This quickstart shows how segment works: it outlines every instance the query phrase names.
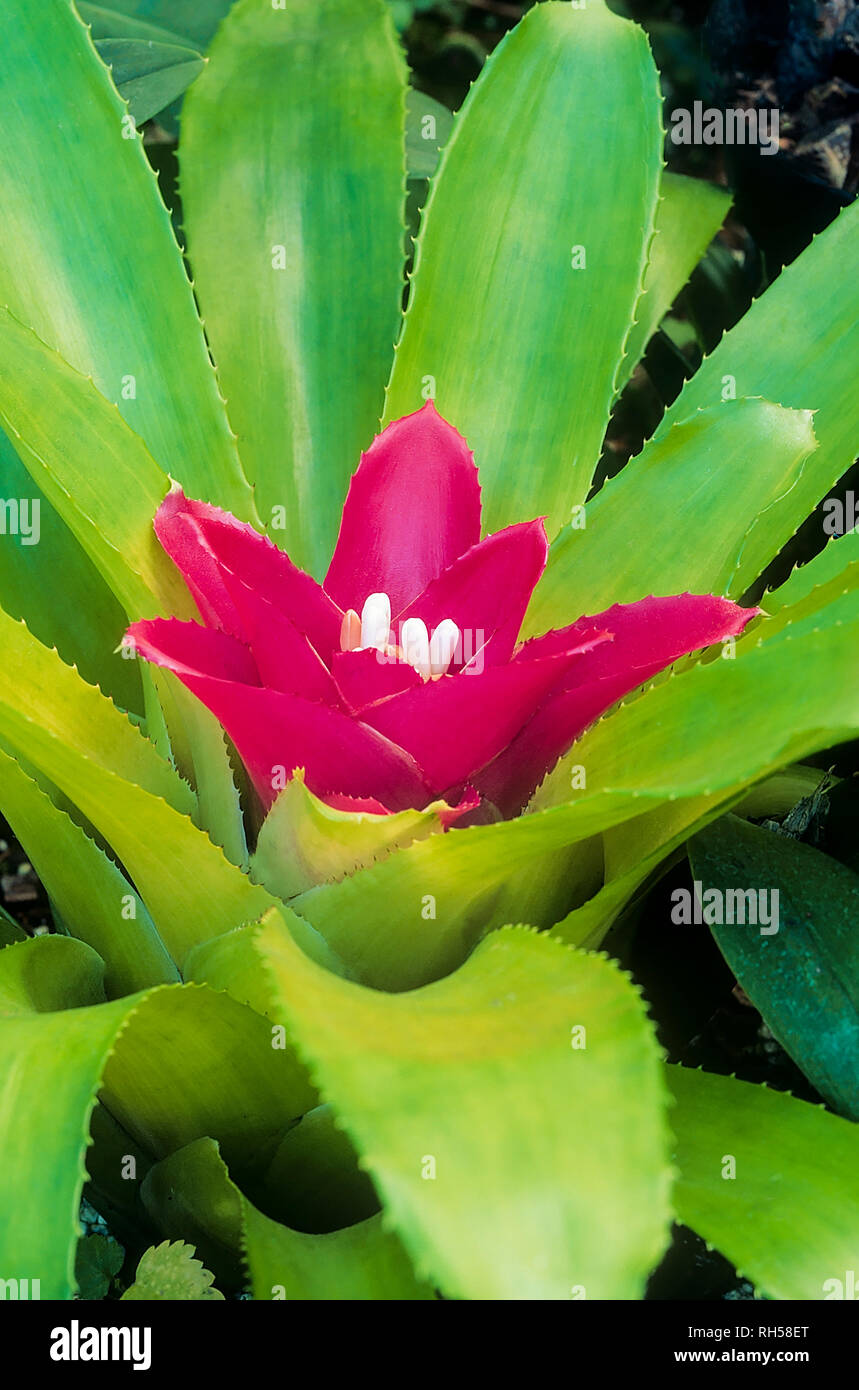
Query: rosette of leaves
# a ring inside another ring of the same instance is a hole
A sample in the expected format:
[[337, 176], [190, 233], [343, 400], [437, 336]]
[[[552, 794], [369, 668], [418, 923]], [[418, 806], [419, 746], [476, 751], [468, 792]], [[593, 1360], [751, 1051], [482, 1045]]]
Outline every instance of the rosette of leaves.
[[859, 1220], [852, 1197], [859, 1137], [847, 1117], [740, 1081], [666, 1066], [636, 984], [599, 949], [615, 918], [678, 849], [753, 790], [762, 815], [777, 771], [856, 733], [857, 549], [846, 535], [762, 601], [764, 613], [735, 643], [662, 674], [591, 727], [549, 774], [520, 817], [462, 829], [325, 808], [294, 778], [261, 826], [218, 723], [169, 673], [122, 656], [121, 633], [140, 617], [194, 617], [191, 600], [151, 529], [170, 482], [254, 525], [318, 578], [331, 550], [350, 472], [380, 424], [415, 411], [430, 394], [476, 450], [488, 528], [544, 515], [552, 549], [522, 635], [557, 627], [565, 614], [689, 590], [739, 600], [853, 461], [859, 425], [857, 394], [859, 212], [849, 208], [763, 296], [697, 372], [639, 456], [587, 501], [615, 394], [726, 212], [723, 194], [664, 174], [657, 74], [643, 33], [602, 5], [539, 4], [496, 50], [456, 119], [424, 210], [416, 266], [402, 317], [405, 67], [383, 0], [238, 0], [183, 103], [179, 161], [193, 288], [127, 108], [73, 7], [11, 0], [4, 8], [0, 79], [11, 126], [1, 148], [0, 411], [5, 532], [0, 542], [0, 805], [49, 893], [57, 931], [33, 938], [0, 923], [2, 1204], [0, 1276], [41, 1279], [42, 1297], [72, 1297], [81, 1188], [131, 1257], [166, 1241], [191, 1245], [223, 1293], [248, 1288], [254, 1298], [640, 1298], [677, 1218], [719, 1248], [769, 1297], [815, 1299], [858, 1260]]

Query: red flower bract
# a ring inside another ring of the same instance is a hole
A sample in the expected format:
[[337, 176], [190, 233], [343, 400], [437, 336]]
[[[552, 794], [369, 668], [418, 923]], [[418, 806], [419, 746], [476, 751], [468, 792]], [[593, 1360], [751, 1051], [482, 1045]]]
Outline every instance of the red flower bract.
[[430, 404], [388, 426], [365, 453], [351, 481], [334, 555], [322, 586], [300, 570], [272, 542], [229, 514], [171, 490], [154, 519], [158, 538], [185, 578], [205, 625], [168, 618], [137, 622], [128, 631], [140, 655], [172, 671], [214, 714], [231, 737], [266, 807], [296, 768], [303, 768], [309, 789], [332, 804], [385, 812], [423, 806], [441, 796], [459, 811], [473, 810], [478, 796], [504, 817], [520, 811], [544, 776], [587, 726], [612, 704], [682, 655], [739, 634], [756, 611], [710, 595], [642, 598], [515, 646], [524, 614], [548, 557], [543, 521], [520, 523], [480, 540], [480, 493], [476, 466], [464, 440]]

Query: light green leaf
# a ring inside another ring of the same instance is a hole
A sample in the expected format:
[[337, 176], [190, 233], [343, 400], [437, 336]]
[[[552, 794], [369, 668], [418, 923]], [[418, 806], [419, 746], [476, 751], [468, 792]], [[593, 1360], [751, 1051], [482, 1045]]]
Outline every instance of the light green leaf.
[[[600, 451], [625, 341], [642, 282], [658, 194], [662, 140], [657, 75], [643, 30], [611, 13], [601, 0], [592, 0], [585, 10], [559, 2], [536, 5], [496, 49], [458, 115], [423, 216], [414, 284], [386, 400], [386, 421], [416, 410], [428, 393], [473, 448], [482, 478], [485, 528], [490, 531], [544, 513], [552, 537], [585, 498]], [[606, 72], [611, 72], [612, 102], [605, 102]]]
[[252, 1293], [256, 1299], [364, 1301], [428, 1301], [434, 1298], [432, 1287], [418, 1280], [397, 1236], [384, 1229], [381, 1215], [327, 1234], [308, 1234], [292, 1231], [264, 1215], [245, 1200], [243, 1204], [245, 1256], [250, 1273]]
[[602, 849], [592, 833], [603, 826], [600, 819], [594, 827], [566, 807], [562, 813], [434, 834], [336, 883], [311, 889], [294, 899], [291, 905], [329, 944], [354, 978], [377, 989], [400, 991], [424, 985], [458, 967], [483, 934], [514, 919], [538, 927], [549, 926], [599, 889], [602, 875]]
[[431, 1289], [418, 1283], [397, 1237], [383, 1229], [379, 1216], [327, 1234], [307, 1234], [289, 1229], [260, 1212], [233, 1183], [213, 1141], [204, 1138], [165, 1159], [151, 1170], [143, 1186], [143, 1199], [151, 1215], [169, 1234], [192, 1231], [201, 1251], [214, 1262], [234, 1262], [241, 1249], [253, 1297], [260, 1300], [416, 1300], [433, 1298]]
[[204, 68], [205, 59], [187, 46], [136, 38], [110, 38], [96, 42], [95, 46], [103, 62], [109, 67], [120, 96], [128, 103], [129, 111], [137, 125], [141, 125], [166, 107], [186, 90]]
[[810, 411], [787, 411], [762, 401], [743, 400], [702, 412], [651, 443], [597, 494], [552, 546], [548, 565], [529, 607], [525, 632], [532, 635], [619, 603], [629, 603], [651, 594], [714, 593], [739, 598], [810, 512], [827, 484], [815, 480], [815, 442]]
[[193, 793], [141, 734], [98, 691], [85, 685], [74, 671], [30, 637], [25, 628], [0, 612], [0, 635], [8, 660], [0, 671], [0, 735], [57, 785], [92, 823], [118, 854], [153, 918], [160, 936], [178, 965], [190, 946], [257, 917], [276, 901], [263, 888], [253, 885], [187, 817], [196, 809]]
[[246, 519], [253, 519], [253, 499], [240, 467], [185, 270], [157, 184], [127, 112], [72, 5], [65, 3], [32, 6], [27, 0], [9, 0], [5, 6], [0, 72], [7, 110], [15, 112], [15, 137], [0, 147], [0, 181], [3, 187], [3, 237], [0, 243], [0, 301], [79, 371], [92, 375], [98, 390], [118, 407], [160, 466], [183, 483], [188, 493], [221, 504]]
[[859, 435], [859, 402], [855, 388], [859, 350], [859, 205], [846, 208], [771, 285], [709, 356], [666, 414], [658, 433], [663, 436], [670, 425], [728, 397], [759, 396], [782, 405], [815, 410], [814, 427], [821, 455], [815, 459], [815, 473], [820, 482], [819, 499], [854, 462]]
[[164, 986], [108, 1003], [97, 1003], [99, 960], [89, 948], [68, 938], [43, 936], [0, 951], [0, 1165], [5, 1176], [0, 1206], [0, 1267], [40, 1281], [42, 1299], [70, 1298], [88, 1127], [96, 1093], [102, 1086], [104, 1103], [136, 1142], [157, 1158], [210, 1134], [241, 1181], [266, 1165], [271, 1149], [287, 1125], [318, 1102], [304, 1071], [291, 1052], [273, 1047], [269, 1022], [227, 997], [199, 986]]
[[[117, 410], [102, 397], [91, 382], [80, 375], [5, 311], [0, 310], [0, 418], [29, 472], [125, 608], [128, 621], [157, 614], [191, 618], [199, 616], [187, 588], [155, 537], [152, 520], [171, 483]], [[222, 732], [215, 719], [168, 674], [148, 668], [143, 671], [148, 730], [162, 752], [169, 748], [180, 772], [198, 791], [197, 819], [239, 864], [247, 860], [240, 810]], [[124, 625], [120, 622], [114, 632], [102, 630], [99, 640], [108, 653], [119, 641]], [[132, 663], [108, 656], [114, 668]], [[169, 741], [162, 735], [165, 716]]]
[[399, 849], [441, 830], [443, 814], [448, 808], [445, 802], [434, 802], [422, 810], [408, 810], [387, 816], [336, 810], [319, 799], [306, 787], [303, 771], [299, 769], [276, 799], [263, 824], [250, 865], [251, 877], [285, 901], [320, 883], [337, 881]]
[[[95, 688], [87, 685], [73, 668], [65, 665], [56, 653], [38, 643], [22, 623], [16, 622], [0, 610], [0, 639], [5, 658], [0, 671], [0, 732], [59, 786], [67, 788], [61, 769], [80, 757], [116, 777], [127, 777], [154, 795], [163, 797], [176, 807], [189, 812], [195, 805], [191, 790], [132, 723]], [[67, 794], [78, 805], [73, 779]]]
[[105, 999], [104, 982], [105, 966], [98, 954], [84, 943], [62, 936], [46, 934], [28, 938], [3, 950], [0, 967], [0, 1017], [25, 1016], [101, 1004]]
[[731, 197], [727, 191], [705, 181], [664, 171], [662, 178], [648, 267], [645, 275], [643, 296], [636, 309], [636, 321], [625, 346], [626, 357], [618, 386], [622, 386], [643, 354], [647, 344], [722, 224], [731, 206]]
[[[137, 664], [117, 661], [111, 652], [124, 631], [125, 619], [119, 603], [45, 497], [32, 480], [5, 433], [0, 428], [0, 471], [4, 499], [18, 501], [18, 537], [13, 537], [7, 507], [7, 535], [0, 544], [0, 603], [11, 616], [24, 619], [34, 634], [46, 645], [56, 647], [67, 662], [76, 662], [85, 678], [111, 694], [122, 707], [142, 713], [143, 701]], [[37, 506], [39, 520], [37, 545], [28, 539], [36, 534], [33, 523]], [[61, 572], [63, 584], [55, 582]]]
[[[4, 1270], [16, 1271], [18, 1278], [39, 1279], [41, 1298], [66, 1299], [71, 1297], [81, 1189], [85, 1178], [84, 1157], [88, 1122], [106, 1057], [130, 1008], [127, 999], [96, 1007], [0, 1020], [0, 1145], [4, 1178], [0, 1248]], [[51, 938], [44, 937], [0, 951], [0, 966], [5, 969], [7, 958], [32, 946], [43, 947]], [[72, 949], [84, 950], [80, 943], [54, 938]]]
[[[859, 1127], [793, 1097], [734, 1079], [671, 1066], [665, 1070], [675, 1103], [669, 1114], [677, 1141], [675, 1162], [680, 1169], [674, 1197], [678, 1218], [719, 1249], [768, 1299], [813, 1301], [840, 1296], [831, 1281], [839, 1280], [843, 1298], [845, 1282], [859, 1266], [859, 1211], [855, 1198], [859, 1143]], [[736, 1178], [726, 1179], [723, 1168], [729, 1154], [736, 1162]]]
[[28, 939], [28, 935], [20, 925], [11, 916], [6, 909], [0, 906], [0, 948]]
[[[859, 1121], [859, 955], [856, 950], [856, 923], [859, 918], [859, 875], [816, 849], [729, 816], [693, 839], [688, 850], [705, 918], [726, 961], [780, 1043], [832, 1108], [851, 1119]], [[714, 917], [708, 892], [717, 890], [718, 913]], [[739, 895], [739, 908], [728, 895]], [[750, 904], [746, 899], [747, 889], [754, 895]]]
[[121, 871], [6, 753], [0, 750], [0, 809], [25, 851], [68, 932], [96, 950], [106, 966], [105, 984], [110, 998], [154, 984], [178, 980], [178, 974], [141, 900]]
[[423, 989], [400, 995], [381, 994], [339, 979], [306, 961], [272, 917], [256, 938], [276, 988], [276, 1010], [311, 1063], [319, 1087], [336, 1109], [373, 1177], [391, 1222], [415, 1263], [416, 1271], [450, 1296], [477, 1299], [567, 1299], [575, 1297], [627, 1299], [640, 1298], [647, 1275], [666, 1245], [668, 1180], [659, 1051], [640, 1000], [621, 972], [605, 959], [579, 954], [524, 929], [506, 929], [486, 939], [457, 973]]
[[168, 727], [173, 758], [179, 771], [192, 785], [196, 794], [195, 824], [206, 831], [232, 862], [243, 869], [247, 869], [248, 853], [240, 796], [224, 731], [216, 719], [197, 698], [188, 691], [173, 673], [150, 666], [144, 670], [152, 679]]
[[[198, 616], [185, 584], [157, 541], [152, 520], [171, 483], [117, 409], [104, 398], [90, 381], [72, 368], [7, 311], [0, 308], [0, 421], [28, 472], [68, 526], [125, 609], [129, 620], [161, 614], [189, 618]], [[109, 631], [102, 638], [106, 645], [114, 635]]]
[[296, 562], [322, 574], [334, 547], [347, 482], [377, 427], [399, 319], [402, 285], [404, 68], [388, 13], [380, 0], [293, 0], [283, 9], [273, 9], [270, 0], [238, 0], [212, 46], [209, 65], [185, 100], [180, 153], [184, 212], [197, 291], [245, 468], [255, 485], [260, 516]]
[[[60, 787], [66, 789], [62, 770], [79, 757], [119, 777], [126, 777], [183, 810], [193, 810], [193, 793], [131, 722], [99, 690], [83, 681], [76, 671], [30, 635], [23, 623], [17, 623], [0, 610], [0, 637], [6, 657], [0, 671], [0, 728], [3, 735]], [[78, 804], [73, 785], [66, 795]]]
[[769, 613], [775, 614], [787, 606], [793, 606], [812, 598], [816, 590], [825, 588], [827, 598], [837, 591], [839, 581], [843, 581], [843, 592], [854, 586], [859, 575], [859, 531], [852, 531], [839, 538], [830, 540], [821, 552], [805, 564], [794, 569], [787, 581], [778, 588], [767, 593], [761, 601], [761, 606]]
[[711, 797], [694, 797], [659, 805], [652, 810], [610, 826], [602, 835], [602, 851], [605, 864], [605, 881], [599, 891], [587, 901], [574, 908], [551, 928], [551, 935], [569, 944], [587, 949], [597, 949], [621, 913], [636, 897], [643, 885], [649, 885], [657, 871], [670, 865], [671, 858], [691, 834], [731, 807], [737, 797], [720, 792]]
[[224, 1301], [224, 1295], [213, 1287], [213, 1276], [194, 1256], [194, 1247], [180, 1241], [173, 1243], [165, 1242], [146, 1251], [139, 1261], [134, 1282], [122, 1295], [122, 1301], [142, 1301]]

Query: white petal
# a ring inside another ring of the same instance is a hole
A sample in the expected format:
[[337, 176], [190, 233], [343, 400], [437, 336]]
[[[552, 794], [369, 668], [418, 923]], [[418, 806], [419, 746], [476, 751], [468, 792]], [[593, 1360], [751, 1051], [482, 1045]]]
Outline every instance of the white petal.
[[361, 617], [361, 647], [384, 650], [388, 643], [390, 629], [391, 611], [390, 601], [386, 593], [374, 593], [367, 598], [363, 606]]
[[428, 633], [425, 623], [418, 618], [409, 618], [401, 625], [400, 644], [406, 661], [416, 669], [423, 679], [428, 679], [430, 672], [430, 646]]
[[435, 676], [440, 676], [446, 673], [460, 640], [460, 632], [456, 623], [449, 619], [445, 619], [434, 630], [431, 641], [429, 651], [431, 674]]

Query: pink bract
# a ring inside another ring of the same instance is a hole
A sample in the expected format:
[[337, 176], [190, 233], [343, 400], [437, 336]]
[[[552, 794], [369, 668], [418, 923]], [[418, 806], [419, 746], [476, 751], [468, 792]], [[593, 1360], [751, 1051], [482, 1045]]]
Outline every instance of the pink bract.
[[[429, 404], [386, 427], [363, 455], [349, 487], [335, 551], [322, 585], [300, 570], [271, 541], [229, 514], [171, 490], [155, 516], [155, 533], [189, 585], [204, 624], [162, 618], [134, 623], [128, 631], [142, 657], [172, 671], [216, 716], [234, 743], [265, 806], [270, 806], [283, 779], [303, 767], [308, 788], [334, 806], [394, 812], [442, 798], [453, 807], [447, 824], [482, 800], [484, 815], [515, 816], [564, 751], [611, 705], [683, 655], [740, 634], [756, 612], [715, 596], [686, 594], [619, 605], [515, 646], [528, 603], [546, 564], [548, 548], [542, 520], [519, 523], [481, 540], [479, 474], [465, 440]], [[442, 624], [460, 638], [443, 674], [429, 672], [414, 655]], [[382, 622], [371, 644], [357, 639], [361, 615], [369, 596], [363, 635]]]

